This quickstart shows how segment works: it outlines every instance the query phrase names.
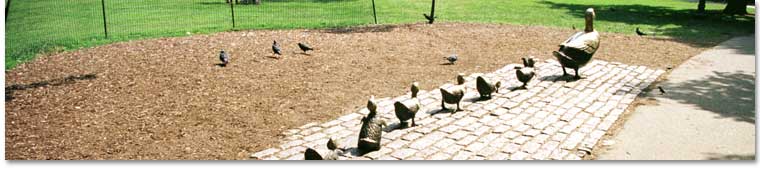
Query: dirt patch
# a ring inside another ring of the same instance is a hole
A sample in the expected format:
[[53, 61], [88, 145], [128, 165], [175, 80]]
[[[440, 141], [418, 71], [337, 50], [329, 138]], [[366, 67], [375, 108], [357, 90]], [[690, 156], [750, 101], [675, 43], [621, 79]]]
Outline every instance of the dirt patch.
[[[325, 122], [362, 107], [369, 96], [387, 97], [405, 94], [411, 81], [419, 81], [422, 89], [429, 90], [445, 83], [453, 82], [457, 73], [491, 72], [507, 64], [519, 62], [520, 57], [530, 55], [543, 59], [550, 58], [551, 52], [574, 31], [567, 29], [505, 25], [448, 23], [434, 25], [418, 24], [331, 30], [293, 30], [229, 32], [188, 37], [156, 39], [119, 43], [76, 51], [46, 55], [6, 73], [6, 159], [248, 159], [249, 153], [276, 146], [281, 131], [310, 122]], [[658, 68], [674, 67], [704, 49], [675, 41], [602, 33], [602, 44], [595, 58]], [[219, 49], [226, 49], [232, 56], [231, 64], [224, 68], [216, 66]], [[277, 40], [283, 47], [285, 55], [280, 59], [270, 58], [272, 40]], [[307, 55], [299, 53], [296, 42], [307, 42], [318, 50]], [[460, 58], [456, 65], [443, 65], [443, 57], [456, 52]]]

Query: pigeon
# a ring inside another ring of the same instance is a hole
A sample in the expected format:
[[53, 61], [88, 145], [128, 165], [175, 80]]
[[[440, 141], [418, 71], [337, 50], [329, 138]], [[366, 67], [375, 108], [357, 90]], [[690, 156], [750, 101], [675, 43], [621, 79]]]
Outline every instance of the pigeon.
[[220, 65], [222, 66], [226, 66], [229, 62], [230, 58], [227, 52], [226, 52], [222, 49], [219, 56], [221, 63]]
[[281, 55], [281, 50], [279, 45], [276, 40], [273, 43], [272, 47], [273, 53], [277, 55]]
[[308, 45], [303, 43], [298, 43], [299, 48], [305, 53], [308, 51], [313, 51], [314, 49]]
[[640, 30], [638, 26], [635, 31], [637, 35], [642, 36], [644, 36], [649, 35], [641, 31]]
[[444, 57], [445, 60], [446, 58], [447, 62], [448, 60], [450, 64], [454, 64], [458, 59], [458, 58], [457, 54], [453, 54], [447, 57]]

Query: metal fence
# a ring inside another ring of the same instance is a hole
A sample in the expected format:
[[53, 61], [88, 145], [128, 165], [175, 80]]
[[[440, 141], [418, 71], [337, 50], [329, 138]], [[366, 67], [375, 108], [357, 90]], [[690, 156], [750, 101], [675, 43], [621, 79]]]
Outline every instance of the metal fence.
[[256, 0], [233, 0], [232, 4], [224, 0], [6, 0], [6, 60], [30, 59], [39, 52], [55, 48], [72, 49], [123, 40], [169, 36], [177, 36], [192, 33], [204, 33], [231, 30], [256, 29], [319, 28], [341, 27], [381, 23], [419, 22], [424, 20], [421, 13], [430, 9], [431, 0], [260, 0], [260, 4], [248, 3]]

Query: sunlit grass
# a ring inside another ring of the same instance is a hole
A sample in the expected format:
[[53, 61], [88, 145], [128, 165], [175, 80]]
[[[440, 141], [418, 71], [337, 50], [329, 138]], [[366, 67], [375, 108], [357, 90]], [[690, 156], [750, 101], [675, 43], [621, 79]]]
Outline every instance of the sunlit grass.
[[[219, 32], [233, 29], [230, 6], [221, 0], [106, 0], [107, 23], [109, 37], [105, 38], [100, 0], [30, 0], [26, 1], [13, 1], [6, 24], [6, 44], [5, 69], [11, 69], [20, 63], [32, 59], [39, 53], [55, 50], [70, 50], [127, 40]], [[703, 42], [709, 44], [736, 35], [754, 32], [754, 16], [726, 17], [717, 14], [725, 5], [708, 3], [707, 8], [711, 15], [706, 18], [695, 18], [692, 13], [696, 8], [696, 3], [680, 0], [639, 0], [635, 1], [621, 0], [551, 0], [545, 1], [521, 0], [437, 0], [436, 13], [439, 22], [475, 22], [546, 26], [568, 28], [583, 26], [583, 10], [591, 6], [597, 9], [597, 30], [605, 32], [632, 34], [636, 27], [655, 32], [659, 35], [696, 43]], [[373, 24], [372, 0], [264, 0], [261, 6], [235, 5], [235, 29], [269, 29], [326, 28]], [[383, 24], [424, 22], [422, 14], [430, 12], [430, 0], [376, 0], [378, 22]]]

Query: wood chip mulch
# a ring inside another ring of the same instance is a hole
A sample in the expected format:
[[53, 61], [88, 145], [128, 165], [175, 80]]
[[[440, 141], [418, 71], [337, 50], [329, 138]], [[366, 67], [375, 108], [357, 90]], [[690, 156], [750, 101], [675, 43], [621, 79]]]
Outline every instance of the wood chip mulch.
[[[445, 83], [454, 83], [456, 73], [491, 72], [507, 64], [520, 62], [520, 57], [532, 55], [542, 59], [550, 58], [559, 43], [572, 34], [574, 30], [543, 27], [485, 24], [445, 23], [432, 25], [415, 24], [324, 30], [276, 30], [244, 31], [124, 42], [70, 52], [48, 54], [6, 72], [6, 160], [45, 159], [167, 160], [248, 159], [249, 153], [278, 145], [281, 131], [311, 122], [324, 122], [354, 111], [363, 106], [370, 94], [381, 98], [405, 94], [411, 82], [418, 80], [423, 90], [430, 90]], [[666, 39], [657, 39], [625, 35], [602, 33], [601, 47], [594, 58], [662, 69], [674, 67], [707, 47]], [[232, 56], [231, 64], [226, 67], [217, 66], [219, 49], [226, 49]], [[276, 39], [285, 50], [281, 59], [271, 58], [271, 44]], [[297, 42], [306, 42], [317, 49], [313, 52], [301, 54]], [[460, 59], [456, 65], [444, 65], [444, 56], [457, 53]]]

